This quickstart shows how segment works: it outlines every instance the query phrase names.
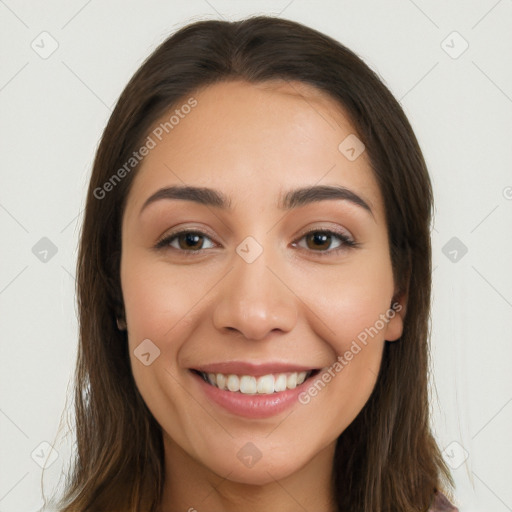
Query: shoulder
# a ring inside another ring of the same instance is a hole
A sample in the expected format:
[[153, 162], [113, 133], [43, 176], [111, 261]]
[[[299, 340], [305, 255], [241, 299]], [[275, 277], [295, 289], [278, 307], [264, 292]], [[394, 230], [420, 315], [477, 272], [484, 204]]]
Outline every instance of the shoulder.
[[443, 494], [438, 490], [434, 495], [433, 500], [428, 512], [459, 512], [457, 508], [453, 506]]

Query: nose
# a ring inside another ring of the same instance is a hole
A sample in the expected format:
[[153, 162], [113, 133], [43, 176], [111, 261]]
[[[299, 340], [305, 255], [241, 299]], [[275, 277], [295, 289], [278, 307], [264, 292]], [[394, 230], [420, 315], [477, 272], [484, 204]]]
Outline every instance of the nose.
[[290, 332], [296, 324], [298, 315], [296, 298], [289, 286], [282, 270], [282, 265], [276, 264], [275, 257], [272, 262], [267, 256], [270, 251], [264, 250], [260, 256], [250, 264], [235, 253], [233, 260], [234, 267], [224, 279], [218, 291], [218, 298], [214, 311], [213, 323], [218, 330], [226, 332], [235, 330], [249, 340], [264, 340], [272, 331]]

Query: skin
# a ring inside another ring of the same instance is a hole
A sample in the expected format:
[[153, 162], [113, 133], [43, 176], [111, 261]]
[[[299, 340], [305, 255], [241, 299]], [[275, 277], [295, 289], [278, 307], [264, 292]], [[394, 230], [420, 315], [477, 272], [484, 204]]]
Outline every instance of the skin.
[[[210, 86], [193, 94], [199, 104], [145, 157], [131, 187], [123, 217], [121, 276], [133, 376], [142, 396], [164, 432], [166, 474], [162, 511], [296, 511], [298, 503], [307, 510], [326, 512], [334, 510], [330, 480], [336, 439], [364, 407], [375, 385], [385, 341], [396, 341], [402, 333], [404, 308], [306, 405], [298, 403], [276, 417], [250, 420], [233, 415], [208, 400], [188, 369], [208, 363], [227, 361], [283, 361], [319, 368], [330, 367], [364, 329], [374, 325], [396, 299], [405, 307], [405, 298], [395, 292], [382, 197], [365, 153], [351, 162], [337, 149], [340, 142], [355, 131], [341, 107], [329, 97], [306, 84], [275, 82], [255, 85], [235, 80]], [[372, 214], [347, 200], [334, 199], [315, 202], [284, 212], [277, 207], [279, 194], [306, 185], [335, 185], [347, 187], [371, 205]], [[231, 198], [232, 212], [183, 200], [159, 200], [139, 213], [146, 199], [161, 187], [183, 184], [215, 188]], [[203, 253], [186, 258], [187, 243], [175, 238], [171, 246], [156, 251], [155, 243], [178, 228], [204, 231]], [[342, 230], [359, 244], [356, 248], [344, 247], [337, 237], [323, 244], [302, 235], [309, 228]], [[234, 250], [249, 235], [263, 247], [263, 253], [250, 265]], [[146, 367], [132, 353], [144, 339], [149, 339], [160, 349], [160, 356]], [[247, 442], [254, 443], [262, 457], [253, 467], [245, 467], [236, 455]]]

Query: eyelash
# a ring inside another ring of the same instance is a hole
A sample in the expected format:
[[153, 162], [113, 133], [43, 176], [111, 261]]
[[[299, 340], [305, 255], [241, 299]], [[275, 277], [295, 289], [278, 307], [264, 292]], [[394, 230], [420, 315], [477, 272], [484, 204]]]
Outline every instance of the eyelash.
[[[324, 251], [317, 251], [311, 250], [311, 252], [315, 253], [322, 257], [332, 255], [348, 249], [359, 247], [360, 244], [343, 233], [327, 229], [320, 229], [316, 228], [300, 234], [302, 235], [292, 243], [295, 244], [311, 233], [319, 233], [336, 236], [342, 243], [341, 246], [335, 249]], [[187, 229], [175, 232], [159, 240], [154, 247], [157, 250], [163, 250], [167, 248], [180, 252], [186, 255], [186, 257], [193, 257], [203, 253], [206, 249], [192, 250], [188, 251], [174, 248], [169, 246], [172, 241], [182, 234], [196, 234], [211, 239], [208, 235], [202, 231], [190, 229]]]

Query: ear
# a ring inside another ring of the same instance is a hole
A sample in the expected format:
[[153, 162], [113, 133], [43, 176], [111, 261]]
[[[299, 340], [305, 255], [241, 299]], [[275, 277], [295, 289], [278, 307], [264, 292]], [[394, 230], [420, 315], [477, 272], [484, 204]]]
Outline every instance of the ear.
[[122, 318], [116, 317], [116, 321], [118, 330], [123, 331], [127, 329], [127, 325], [125, 320]]
[[408, 293], [405, 291], [394, 295], [386, 315], [389, 320], [386, 327], [385, 340], [389, 342], [393, 342], [399, 340], [403, 332], [404, 321], [406, 313]]

